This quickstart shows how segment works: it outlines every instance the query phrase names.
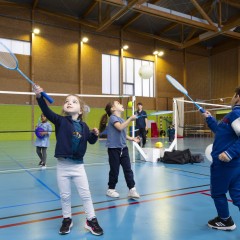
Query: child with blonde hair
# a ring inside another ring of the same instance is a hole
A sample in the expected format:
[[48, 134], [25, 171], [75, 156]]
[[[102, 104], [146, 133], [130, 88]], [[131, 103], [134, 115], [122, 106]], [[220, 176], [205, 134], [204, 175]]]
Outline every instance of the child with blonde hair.
[[36, 94], [38, 103], [45, 116], [55, 125], [56, 139], [55, 157], [57, 158], [57, 180], [60, 194], [63, 218], [62, 225], [59, 231], [59, 234], [68, 234], [73, 225], [71, 209], [71, 183], [73, 181], [83, 202], [83, 207], [86, 214], [86, 221], [85, 228], [95, 235], [103, 235], [103, 230], [99, 225], [96, 217], [89, 188], [88, 179], [84, 167], [83, 160], [87, 147], [87, 143], [94, 144], [98, 139], [98, 129], [94, 128], [90, 131], [86, 123], [81, 120], [84, 112], [84, 105], [77, 95], [71, 95], [67, 96], [63, 106], [64, 117], [53, 112], [47, 105], [41, 94], [44, 90], [39, 86], [35, 85], [33, 90]]

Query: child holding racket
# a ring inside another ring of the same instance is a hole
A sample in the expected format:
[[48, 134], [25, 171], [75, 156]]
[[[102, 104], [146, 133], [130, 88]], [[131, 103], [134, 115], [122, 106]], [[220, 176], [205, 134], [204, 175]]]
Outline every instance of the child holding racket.
[[84, 167], [83, 160], [87, 147], [87, 143], [94, 144], [98, 139], [98, 129], [96, 128], [90, 131], [86, 123], [81, 120], [84, 112], [84, 105], [77, 95], [68, 95], [63, 105], [63, 112], [64, 116], [59, 115], [50, 110], [41, 94], [43, 90], [41, 87], [35, 85], [33, 89], [36, 94], [38, 103], [45, 116], [55, 125], [56, 137], [55, 157], [57, 158], [57, 180], [60, 194], [63, 218], [62, 225], [59, 231], [59, 234], [68, 234], [73, 224], [71, 210], [71, 181], [73, 181], [83, 202], [83, 207], [86, 214], [86, 221], [85, 228], [95, 235], [103, 235], [103, 230], [99, 225], [96, 217], [89, 188], [88, 179]]
[[105, 110], [109, 117], [108, 126], [107, 142], [106, 145], [108, 148], [109, 161], [110, 167], [109, 176], [109, 180], [108, 184], [109, 188], [107, 191], [107, 196], [114, 198], [119, 198], [119, 193], [115, 189], [118, 179], [120, 165], [122, 166], [126, 182], [129, 189], [128, 197], [134, 199], [140, 198], [140, 196], [135, 188], [135, 184], [133, 172], [131, 168], [130, 158], [129, 155], [128, 148], [126, 144], [126, 139], [132, 141], [139, 142], [140, 140], [138, 137], [134, 138], [126, 135], [126, 129], [130, 122], [136, 119], [136, 116], [134, 115], [130, 117], [125, 121], [121, 117], [121, 115], [124, 110], [123, 105], [116, 101], [112, 101], [114, 102], [109, 102], [106, 106]]
[[236, 227], [230, 215], [226, 193], [229, 192], [231, 198], [234, 204], [240, 209], [240, 135], [240, 87], [237, 87], [231, 101], [232, 111], [230, 112], [218, 123], [216, 119], [207, 111], [202, 114], [206, 119], [208, 125], [215, 135], [212, 152], [211, 154], [213, 159], [210, 171], [211, 175], [210, 179], [211, 183], [211, 197], [213, 198], [218, 215], [217, 217], [209, 221], [208, 222], [208, 226], [215, 229], [226, 230], [234, 230]]
[[43, 167], [41, 168], [46, 168], [47, 150], [47, 149], [49, 146], [49, 138], [51, 134], [52, 130], [52, 126], [51, 125], [48, 121], [45, 115], [42, 112], [41, 117], [41, 122], [36, 126], [36, 130], [40, 130], [42, 131], [38, 131], [37, 137], [35, 142], [36, 150], [37, 153], [40, 159], [39, 166]]

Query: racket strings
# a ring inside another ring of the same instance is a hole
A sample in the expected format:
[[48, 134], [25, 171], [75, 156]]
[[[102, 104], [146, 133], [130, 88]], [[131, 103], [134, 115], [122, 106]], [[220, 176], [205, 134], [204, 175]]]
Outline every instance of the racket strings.
[[1, 45], [0, 46], [0, 65], [1, 65], [6, 68], [11, 69], [16, 69], [17, 67], [17, 61], [8, 51], [8, 50]]

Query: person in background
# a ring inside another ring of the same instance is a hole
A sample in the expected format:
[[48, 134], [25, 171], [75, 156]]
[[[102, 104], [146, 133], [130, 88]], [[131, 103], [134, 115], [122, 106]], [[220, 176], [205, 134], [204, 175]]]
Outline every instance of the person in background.
[[41, 94], [44, 90], [39, 86], [34, 85], [33, 89], [37, 97], [37, 102], [45, 116], [55, 125], [56, 132], [56, 141], [55, 156], [57, 159], [57, 181], [60, 192], [63, 220], [58, 234], [64, 235], [69, 233], [73, 225], [71, 209], [71, 182], [74, 183], [83, 202], [83, 207], [86, 214], [86, 219], [85, 228], [95, 235], [103, 235], [103, 230], [99, 225], [95, 214], [87, 177], [83, 162], [83, 158], [86, 152], [87, 147], [87, 143], [94, 144], [98, 139], [99, 132], [97, 128], [93, 128], [91, 132], [88, 126], [82, 119], [84, 111], [84, 104], [80, 98], [76, 95], [69, 95], [67, 96], [63, 105], [63, 116], [56, 114], [49, 108]]
[[137, 115], [136, 124], [136, 129], [138, 129], [138, 131], [136, 131], [136, 136], [138, 136], [142, 139], [141, 140], [142, 147], [145, 147], [146, 142], [147, 130], [148, 130], [147, 125], [148, 121], [147, 117], [147, 113], [143, 110], [143, 105], [140, 101], [137, 105], [137, 112], [136, 110], [135, 115]]
[[99, 126], [99, 137], [102, 138], [107, 138], [107, 130], [108, 116], [107, 114], [103, 114], [100, 121]]
[[208, 226], [215, 229], [224, 230], [234, 230], [236, 226], [229, 212], [228, 199], [226, 195], [228, 191], [234, 205], [236, 205], [240, 210], [240, 87], [237, 87], [231, 100], [232, 110], [218, 123], [216, 119], [207, 111], [202, 114], [205, 119], [209, 127], [215, 135], [211, 154], [212, 158], [212, 162], [210, 170], [211, 196], [214, 202], [217, 212], [217, 217], [208, 221]]
[[160, 137], [165, 137], [166, 135], [165, 129], [164, 131], [163, 129], [159, 131], [161, 132], [159, 133]]
[[173, 125], [170, 125], [168, 128], [168, 132], [169, 142], [173, 142], [173, 141], [175, 137], [175, 129]]
[[36, 134], [37, 137], [35, 141], [36, 151], [40, 159], [40, 161], [38, 165], [42, 167], [43, 169], [46, 168], [47, 152], [47, 148], [48, 148], [50, 143], [49, 139], [52, 131], [52, 127], [50, 123], [48, 121], [45, 115], [42, 112], [41, 117], [41, 122], [37, 124], [35, 132], [36, 131], [38, 131], [38, 134]]
[[124, 111], [123, 105], [116, 101], [112, 101], [114, 102], [109, 102], [106, 106], [105, 110], [109, 117], [108, 126], [107, 125], [108, 130], [106, 146], [108, 147], [109, 164], [110, 166], [108, 186], [109, 186], [108, 190], [106, 195], [113, 198], [119, 198], [119, 193], [115, 189], [118, 179], [120, 164], [123, 170], [126, 182], [129, 189], [128, 198], [135, 199], [139, 199], [140, 197], [135, 187], [134, 175], [132, 170], [131, 165], [128, 148], [126, 144], [126, 140], [134, 141], [139, 143], [139, 137], [134, 138], [126, 135], [126, 129], [130, 122], [136, 119], [136, 116], [134, 115], [130, 117], [125, 121], [121, 117], [121, 115]]

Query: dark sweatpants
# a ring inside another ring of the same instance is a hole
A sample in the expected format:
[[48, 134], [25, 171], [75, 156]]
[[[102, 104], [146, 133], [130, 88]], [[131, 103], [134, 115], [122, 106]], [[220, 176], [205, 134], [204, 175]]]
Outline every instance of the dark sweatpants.
[[137, 132], [136, 131], [136, 136], [140, 136], [142, 139], [142, 146], [144, 147], [146, 143], [146, 140], [147, 132], [145, 128], [139, 128]]
[[117, 185], [118, 180], [120, 165], [122, 166], [126, 182], [129, 189], [133, 188], [135, 185], [133, 173], [131, 166], [128, 148], [126, 147], [122, 149], [120, 148], [108, 148], [109, 162], [110, 166], [109, 177], [109, 181], [108, 183], [109, 189], [115, 189], [116, 183]]
[[46, 150], [47, 152], [47, 147], [38, 147], [37, 145], [36, 150], [36, 151], [40, 159], [43, 164], [46, 164], [47, 154]]

